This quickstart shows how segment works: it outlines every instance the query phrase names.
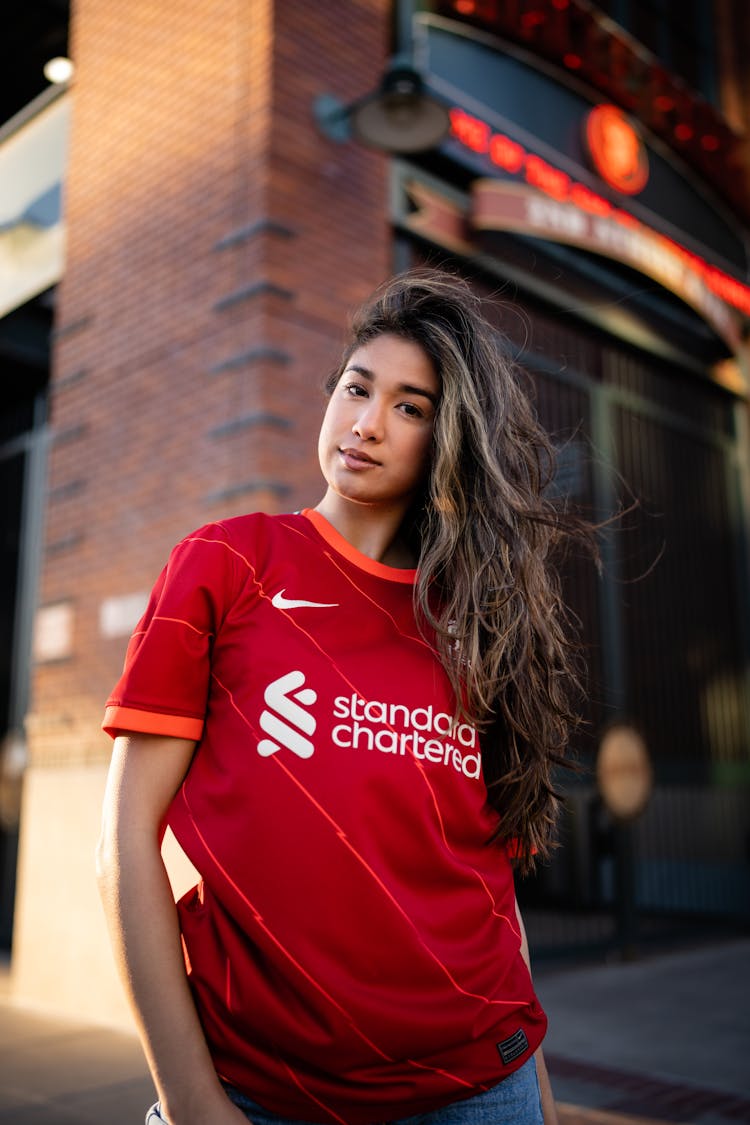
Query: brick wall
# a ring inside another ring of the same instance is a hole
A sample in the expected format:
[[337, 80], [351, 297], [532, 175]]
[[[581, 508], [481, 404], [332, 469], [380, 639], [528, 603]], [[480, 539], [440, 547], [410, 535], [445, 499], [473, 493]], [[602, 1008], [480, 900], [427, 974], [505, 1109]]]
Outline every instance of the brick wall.
[[375, 85], [388, 52], [386, 0], [310, 4], [302, 0], [196, 0], [189, 8], [134, 0], [124, 9], [112, 0], [76, 0], [71, 45], [76, 64], [72, 137], [65, 198], [69, 252], [55, 330], [48, 497], [40, 605], [70, 604], [73, 622], [68, 655], [36, 665], [29, 730], [34, 765], [100, 762], [110, 750], [98, 727], [104, 699], [119, 671], [126, 637], [101, 635], [100, 612], [103, 601], [148, 591], [173, 541], [205, 521], [254, 509], [289, 510], [315, 500], [321, 491], [314, 445], [322, 406], [320, 383], [339, 353], [347, 312], [386, 274], [390, 266], [386, 206], [387, 160], [351, 144], [337, 145], [318, 134], [312, 119], [312, 99], [322, 91], [350, 99]]

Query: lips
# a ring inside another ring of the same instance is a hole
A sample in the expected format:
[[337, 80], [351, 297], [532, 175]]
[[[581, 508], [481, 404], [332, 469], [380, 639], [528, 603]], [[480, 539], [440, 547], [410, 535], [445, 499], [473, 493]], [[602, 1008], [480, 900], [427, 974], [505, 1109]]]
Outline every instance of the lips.
[[378, 466], [380, 463], [361, 450], [349, 447], [339, 448], [339, 452], [347, 466], [351, 468], [363, 468], [369, 466]]

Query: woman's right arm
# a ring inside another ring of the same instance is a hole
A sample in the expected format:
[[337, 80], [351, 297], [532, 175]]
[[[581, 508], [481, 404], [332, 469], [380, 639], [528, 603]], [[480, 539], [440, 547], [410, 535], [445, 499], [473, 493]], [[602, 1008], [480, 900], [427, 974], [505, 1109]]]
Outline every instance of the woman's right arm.
[[190, 765], [195, 744], [188, 740], [130, 733], [116, 738], [105, 795], [102, 832], [97, 851], [97, 876], [118, 968], [131, 1004], [163, 1112], [172, 1125], [247, 1125], [247, 1117], [230, 1102], [217, 1078], [190, 991], [183, 958], [177, 912], [160, 849], [162, 820]]

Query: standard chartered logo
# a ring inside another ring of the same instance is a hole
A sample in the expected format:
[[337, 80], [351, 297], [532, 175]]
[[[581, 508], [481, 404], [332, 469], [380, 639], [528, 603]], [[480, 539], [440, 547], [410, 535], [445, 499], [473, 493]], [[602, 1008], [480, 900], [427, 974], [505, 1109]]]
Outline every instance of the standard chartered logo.
[[288, 673], [269, 684], [264, 693], [266, 708], [260, 715], [260, 726], [269, 737], [258, 742], [258, 753], [265, 758], [274, 754], [284, 747], [301, 758], [310, 758], [314, 751], [314, 745], [307, 736], [312, 735], [316, 728], [316, 720], [307, 709], [317, 702], [317, 693], [309, 688], [304, 688], [305, 678], [301, 671], [296, 670]]
[[448, 712], [440, 711], [431, 704], [424, 707], [375, 699], [365, 700], [355, 693], [348, 696], [336, 696], [332, 710], [335, 718], [344, 720], [333, 727], [331, 736], [335, 746], [356, 750], [378, 751], [383, 754], [412, 757], [437, 765], [449, 766], [468, 778], [477, 779], [481, 776], [481, 757], [476, 729], [469, 724], [458, 721]]
[[[373, 699], [366, 700], [354, 692], [349, 695], [337, 696], [332, 700], [330, 735], [327, 720], [323, 717], [325, 740], [340, 750], [372, 752], [399, 757], [409, 757], [438, 766], [448, 767], [471, 779], [479, 779], [481, 775], [481, 755], [476, 728], [431, 704], [415, 707], [405, 703]], [[261, 756], [268, 758], [284, 748], [302, 759], [311, 758], [316, 749], [311, 737], [315, 733], [317, 722], [310, 709], [318, 703], [318, 693], [305, 685], [305, 674], [295, 669], [272, 681], [263, 692], [265, 706], [260, 716], [260, 726], [267, 737], [260, 739], [257, 748]], [[323, 703], [323, 712], [330, 706]]]

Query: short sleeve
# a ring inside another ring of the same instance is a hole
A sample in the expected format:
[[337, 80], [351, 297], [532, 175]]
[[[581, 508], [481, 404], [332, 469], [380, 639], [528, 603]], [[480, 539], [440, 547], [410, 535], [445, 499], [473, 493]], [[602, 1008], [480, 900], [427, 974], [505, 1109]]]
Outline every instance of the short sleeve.
[[122, 675], [107, 700], [103, 728], [112, 737], [123, 731], [164, 735], [198, 741], [202, 735], [210, 681], [213, 642], [224, 617], [237, 592], [236, 554], [232, 551], [221, 524], [207, 526], [187, 537], [174, 548], [152, 591], [146, 611], [129, 641]]

